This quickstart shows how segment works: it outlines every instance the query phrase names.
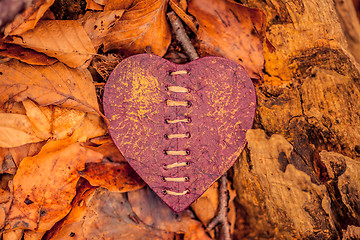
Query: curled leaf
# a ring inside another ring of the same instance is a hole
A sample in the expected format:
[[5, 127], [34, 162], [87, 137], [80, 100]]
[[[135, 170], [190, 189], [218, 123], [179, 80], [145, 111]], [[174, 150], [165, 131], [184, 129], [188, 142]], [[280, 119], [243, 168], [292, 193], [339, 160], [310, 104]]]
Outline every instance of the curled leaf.
[[89, 64], [91, 59], [96, 52], [89, 38], [82, 25], [78, 21], [72, 20], [43, 20], [38, 22], [37, 27], [18, 36], [7, 37], [6, 42], [20, 45], [26, 48], [29, 48], [55, 58], [72, 68], [81, 67], [85, 67]]

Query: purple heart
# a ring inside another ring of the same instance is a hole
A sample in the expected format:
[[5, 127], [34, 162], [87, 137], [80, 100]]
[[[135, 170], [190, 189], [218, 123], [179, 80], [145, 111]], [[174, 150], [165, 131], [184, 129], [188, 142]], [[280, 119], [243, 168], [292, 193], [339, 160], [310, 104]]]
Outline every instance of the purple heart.
[[176, 212], [180, 212], [186, 208], [193, 202], [222, 175], [231, 167], [245, 146], [246, 142], [245, 137], [246, 131], [252, 127], [255, 111], [256, 100], [254, 87], [251, 80], [242, 67], [236, 63], [226, 59], [217, 57], [205, 57], [183, 65], [175, 64], [155, 55], [141, 54], [124, 59], [112, 72], [105, 87], [103, 103], [105, 115], [109, 121], [109, 131], [116, 145], [133, 168], [163, 201]]

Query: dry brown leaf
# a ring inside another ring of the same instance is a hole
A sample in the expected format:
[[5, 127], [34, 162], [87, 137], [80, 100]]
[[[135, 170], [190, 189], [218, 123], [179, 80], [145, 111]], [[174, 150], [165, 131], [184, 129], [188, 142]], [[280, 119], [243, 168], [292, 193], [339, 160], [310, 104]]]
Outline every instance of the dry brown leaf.
[[86, 148], [81, 147], [79, 143], [72, 143], [68, 140], [52, 141], [47, 143], [36, 156], [23, 159], [14, 178], [14, 200], [7, 221], [6, 230], [21, 228], [39, 231], [45, 231], [51, 228], [54, 224], [67, 215], [71, 208], [70, 204], [76, 193], [75, 188], [79, 178], [78, 171], [84, 170], [85, 162], [97, 162], [101, 160], [102, 155]]
[[13, 194], [8, 190], [0, 189], [0, 228], [2, 229], [5, 225], [6, 216], [8, 215], [12, 200], [13, 196]]
[[165, 54], [171, 41], [171, 32], [165, 16], [165, 13], [167, 9], [167, 0], [145, 0], [123, 1], [110, 1], [105, 6], [105, 13], [110, 10], [117, 10], [126, 9], [126, 10], [121, 19], [111, 30], [104, 39], [104, 51], [116, 50], [124, 53], [128, 55], [139, 53], [149, 52], [161, 56]]
[[28, 98], [42, 106], [53, 105], [61, 106], [88, 112], [99, 112], [95, 89], [89, 71], [85, 69], [71, 69], [61, 63], [56, 63], [50, 66], [33, 66], [15, 60], [0, 64], [0, 90], [2, 94], [0, 96], [0, 108], [7, 102], [15, 101], [18, 102], [26, 100]]
[[209, 240], [202, 226], [198, 221], [191, 219], [190, 212], [186, 211], [178, 216], [161, 201], [152, 191], [147, 188], [128, 193], [138, 193], [131, 196], [133, 205], [128, 201], [125, 194], [114, 192], [110, 192], [103, 188], [98, 188], [94, 193], [90, 191], [86, 196], [75, 201], [73, 209], [65, 219], [51, 230], [54, 234], [45, 240], [54, 240], [67, 239], [69, 235], [77, 238], [75, 239], [129, 239], [133, 240], [154, 239], [176, 239], [195, 240]]
[[19, 35], [29, 30], [34, 28], [36, 24], [44, 14], [54, 2], [54, 0], [37, 0], [32, 2], [31, 6], [28, 8], [21, 14], [16, 17], [13, 22], [6, 27], [4, 32], [5, 36], [10, 35]]
[[143, 181], [130, 166], [129, 164], [124, 162], [123, 163], [105, 162], [99, 163], [92, 163], [86, 164], [86, 169], [78, 174], [82, 177], [88, 180], [92, 186], [100, 186], [106, 188], [110, 191], [115, 192], [127, 192], [137, 190], [145, 186], [145, 184]]
[[72, 68], [83, 67], [87, 67], [90, 63], [91, 58], [96, 54], [96, 52], [91, 42], [82, 25], [77, 20], [41, 20], [33, 30], [30, 30], [18, 36], [17, 35], [4, 39], [8, 43], [12, 43], [17, 44], [26, 48], [29, 48], [55, 58]]
[[18, 114], [0, 113], [0, 147], [4, 148], [8, 148], [20, 146], [29, 143], [38, 142], [48, 139], [42, 137], [44, 136], [39, 135], [33, 130], [32, 125], [27, 116]]
[[252, 78], [259, 79], [262, 75], [262, 70], [264, 65], [263, 46], [265, 27], [265, 16], [260, 10], [248, 8], [237, 3], [231, 0], [191, 0], [189, 3], [189, 12], [196, 18], [199, 23], [199, 28], [197, 36], [200, 42], [199, 54], [202, 56], [209, 55], [213, 55], [225, 57], [234, 61], [242, 65], [250, 76]]
[[24, 158], [28, 156], [33, 156], [37, 154], [45, 143], [46, 142], [40, 142], [36, 143], [31, 143], [23, 145], [18, 147], [8, 148], [0, 148], [0, 164], [1, 168], [0, 170], [0, 174], [6, 173], [11, 174], [15, 174], [17, 169], [17, 168], [22, 160]]
[[39, 53], [33, 50], [24, 48], [20, 46], [12, 44], [7, 44], [2, 42], [4, 41], [0, 39], [0, 56], [13, 58], [32, 65], [50, 65], [58, 61], [57, 60], [57, 59], [49, 57], [42, 53]]
[[14, 229], [16, 230], [7, 231], [3, 233], [3, 240], [20, 240], [22, 239], [24, 230], [22, 229]]
[[97, 12], [86, 12], [86, 14], [80, 19], [79, 20], [83, 25], [85, 30], [92, 42], [94, 47], [97, 48], [102, 44], [105, 36], [120, 19], [124, 12], [124, 10], [113, 10], [115, 11]]
[[108, 131], [100, 116], [72, 109], [63, 108], [54, 106], [49, 106], [41, 107], [29, 99], [28, 99], [23, 102], [26, 111], [26, 115], [6, 113], [0, 113], [0, 147], [4, 147], [7, 148], [20, 146], [29, 143], [37, 142], [49, 139], [56, 140], [70, 138], [74, 141], [84, 142], [91, 138], [103, 135]]
[[104, 6], [95, 2], [94, 0], [89, 0], [85, 1], [87, 2], [86, 6], [86, 10], [91, 10], [102, 11], [104, 8]]
[[41, 240], [45, 233], [47, 232], [43, 231], [45, 232], [38, 232], [29, 230], [25, 230], [24, 233], [24, 240]]
[[88, 180], [92, 186], [99, 186], [104, 187], [111, 191], [120, 192], [125, 192], [137, 190], [145, 186], [145, 184], [143, 181], [130, 166], [115, 145], [112, 140], [109, 136], [105, 137], [99, 137], [94, 139], [90, 142], [81, 143], [83, 147], [84, 146], [100, 153], [103, 154], [103, 161], [100, 163], [92, 163], [86, 164], [86, 169], [78, 174], [82, 177]]

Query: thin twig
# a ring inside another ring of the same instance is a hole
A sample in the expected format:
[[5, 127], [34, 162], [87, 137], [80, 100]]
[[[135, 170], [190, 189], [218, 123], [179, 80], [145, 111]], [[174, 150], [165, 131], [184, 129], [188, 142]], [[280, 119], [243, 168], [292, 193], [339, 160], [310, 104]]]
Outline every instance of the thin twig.
[[196, 51], [185, 31], [185, 30], [181, 21], [177, 16], [174, 11], [172, 11], [167, 14], [173, 30], [176, 36], [176, 38], [181, 44], [186, 54], [187, 54], [191, 61], [199, 58], [199, 56]]
[[212, 219], [210, 223], [208, 224], [207, 229], [209, 231], [219, 224], [221, 224], [221, 235], [223, 236], [223, 240], [231, 240], [230, 227], [227, 216], [228, 208], [228, 202], [229, 198], [227, 188], [227, 177], [225, 173], [220, 179], [219, 194], [219, 200], [218, 211], [216, 217]]

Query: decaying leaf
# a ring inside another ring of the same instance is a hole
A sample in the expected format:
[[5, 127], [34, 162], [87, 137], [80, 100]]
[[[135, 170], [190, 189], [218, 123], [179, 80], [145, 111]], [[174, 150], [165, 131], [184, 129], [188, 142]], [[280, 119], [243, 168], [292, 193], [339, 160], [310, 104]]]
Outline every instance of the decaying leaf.
[[138, 53], [150, 52], [157, 55], [162, 56], [165, 54], [171, 40], [171, 33], [165, 15], [167, 7], [167, 0], [135, 0], [133, 1], [109, 1], [105, 6], [105, 12], [112, 10], [118, 10], [127, 9], [121, 18], [121, 19], [111, 30], [106, 36], [104, 40], [104, 50], [107, 51], [114, 50], [126, 53], [128, 55]]
[[237, 62], [243, 66], [251, 78], [260, 79], [264, 63], [263, 50], [263, 45], [265, 29], [265, 16], [260, 10], [248, 8], [239, 4], [232, 0], [191, 0], [189, 3], [189, 12], [196, 18], [199, 23], [199, 28], [197, 36], [200, 42], [199, 52], [201, 56], [211, 55], [222, 56]]
[[4, 232], [3, 235], [3, 240], [20, 240], [22, 239], [24, 230], [22, 229], [15, 229], [13, 230]]
[[96, 52], [91, 42], [82, 25], [77, 20], [42, 20], [37, 23], [37, 27], [18, 36], [7, 37], [6, 42], [20, 45], [26, 48], [29, 48], [55, 58], [69, 66], [74, 68], [79, 67], [87, 67]]
[[55, 105], [79, 110], [87, 112], [98, 112], [98, 105], [95, 91], [89, 71], [85, 69], [71, 69], [61, 63], [57, 63], [50, 66], [33, 66], [15, 60], [0, 64], [0, 90], [2, 94], [0, 96], [0, 107], [9, 101], [14, 101], [18, 102], [26, 100], [28, 98], [39, 104], [40, 106]]
[[16, 17], [13, 22], [6, 27], [5, 30], [4, 34], [7, 35], [19, 35], [29, 30], [34, 28], [36, 24], [44, 14], [47, 10], [54, 2], [54, 0], [36, 0], [32, 2], [31, 6], [27, 8], [24, 12]]
[[85, 162], [97, 162], [101, 160], [102, 155], [86, 148], [81, 147], [79, 143], [72, 144], [68, 139], [66, 140], [48, 142], [36, 156], [23, 159], [14, 178], [14, 200], [7, 221], [6, 229], [9, 230], [17, 228], [21, 228], [39, 231], [44, 231], [50, 229], [54, 224], [65, 216], [71, 209], [71, 202], [76, 193], [75, 189], [79, 176], [78, 171], [84, 170]]
[[58, 61], [57, 60], [57, 59], [49, 57], [42, 53], [39, 53], [33, 50], [24, 48], [20, 46], [12, 44], [9, 44], [3, 43], [3, 40], [0, 40], [0, 56], [4, 57], [8, 57], [12, 58], [17, 59], [28, 64], [37, 65], [50, 65]]

